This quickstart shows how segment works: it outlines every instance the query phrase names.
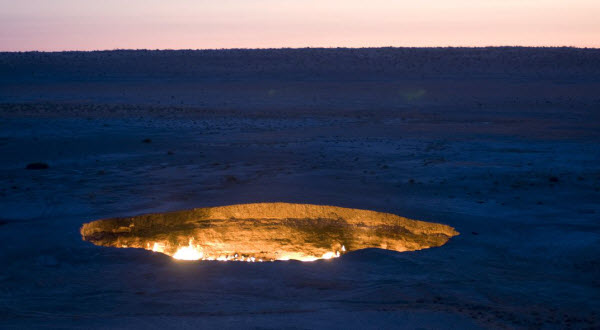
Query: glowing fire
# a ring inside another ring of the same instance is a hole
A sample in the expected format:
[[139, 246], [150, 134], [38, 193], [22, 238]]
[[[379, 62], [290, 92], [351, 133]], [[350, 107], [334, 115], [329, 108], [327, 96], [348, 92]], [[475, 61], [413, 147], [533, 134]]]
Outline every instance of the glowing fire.
[[163, 253], [164, 251], [165, 245], [160, 243], [155, 242], [152, 249], [153, 252], [158, 252]]
[[179, 248], [173, 256], [173, 258], [181, 260], [199, 260], [203, 258], [203, 253], [198, 251], [192, 247], [190, 246], [186, 246], [188, 247], [183, 247]]
[[[179, 246], [171, 256], [175, 259], [182, 260], [193, 261], [202, 260], [231, 261], [252, 262], [296, 260], [306, 262], [322, 259], [331, 259], [340, 257], [342, 252], [346, 251], [345, 247], [342, 244], [341, 251], [331, 252], [326, 252], [320, 257], [297, 254], [282, 255], [276, 259], [269, 260], [265, 260], [251, 256], [246, 256], [237, 254], [214, 256], [205, 255], [200, 246], [193, 244], [193, 239], [190, 239], [187, 246]], [[164, 253], [170, 255], [169, 253], [165, 252], [166, 244], [157, 242], [154, 242], [151, 248], [148, 242], [147, 249], [155, 252]]]

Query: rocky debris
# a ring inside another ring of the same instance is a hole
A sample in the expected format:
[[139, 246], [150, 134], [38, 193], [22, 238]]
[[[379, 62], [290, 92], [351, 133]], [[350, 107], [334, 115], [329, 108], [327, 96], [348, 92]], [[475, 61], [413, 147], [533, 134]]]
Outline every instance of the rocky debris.
[[29, 170], [42, 170], [50, 168], [48, 167], [50, 166], [46, 163], [40, 162], [33, 162], [35, 163], [31, 163], [27, 164], [26, 169]]
[[238, 183], [239, 181], [236, 176], [231, 175], [227, 175], [226, 177], [225, 175], [225, 181], [228, 183]]

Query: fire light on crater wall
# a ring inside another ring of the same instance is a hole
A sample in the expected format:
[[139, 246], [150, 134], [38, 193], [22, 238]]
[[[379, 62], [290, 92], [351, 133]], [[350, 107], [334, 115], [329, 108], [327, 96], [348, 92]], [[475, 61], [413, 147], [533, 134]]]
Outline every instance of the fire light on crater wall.
[[371, 248], [378, 248], [402, 252], [441, 246], [458, 233], [451, 227], [441, 224], [413, 220], [387, 213], [322, 205], [279, 203], [257, 203], [195, 209], [175, 212], [99, 220], [84, 224], [80, 231], [83, 239], [97, 245], [124, 248], [140, 248], [168, 255], [180, 260], [204, 260], [258, 262], [282, 260], [311, 261], [336, 258], [349, 251]]

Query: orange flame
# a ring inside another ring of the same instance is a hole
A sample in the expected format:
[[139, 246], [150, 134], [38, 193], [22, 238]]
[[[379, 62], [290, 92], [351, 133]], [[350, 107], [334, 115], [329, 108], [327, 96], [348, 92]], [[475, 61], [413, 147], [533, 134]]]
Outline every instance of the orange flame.
[[277, 260], [281, 261], [290, 260], [295, 260], [307, 262], [323, 259], [331, 259], [340, 257], [342, 253], [346, 250], [344, 246], [341, 247], [341, 251], [332, 251], [324, 253], [321, 257], [313, 256], [309, 256], [300, 253], [296, 254], [280, 255], [277, 259], [269, 260], [265, 260], [252, 256], [238, 255], [240, 254], [212, 256], [204, 253], [199, 245], [193, 245], [193, 239], [190, 239], [187, 246], [178, 246], [173, 254], [166, 252], [168, 251], [166, 243], [154, 242], [152, 246], [148, 243], [146, 249], [172, 256], [174, 259], [191, 261], [202, 260], [231, 261], [254, 262], [273, 261]]

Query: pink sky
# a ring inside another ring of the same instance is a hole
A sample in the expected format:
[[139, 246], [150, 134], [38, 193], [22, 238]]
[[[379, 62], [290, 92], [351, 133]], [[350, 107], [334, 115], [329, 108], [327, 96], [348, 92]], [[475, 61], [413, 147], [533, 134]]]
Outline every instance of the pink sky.
[[444, 46], [482, 46], [493, 45], [600, 47], [600, 0], [419, 0], [229, 0], [0, 0], [0, 51], [42, 50], [85, 50], [126, 48], [130, 49], [145, 48], [150, 49], [308, 47]]

